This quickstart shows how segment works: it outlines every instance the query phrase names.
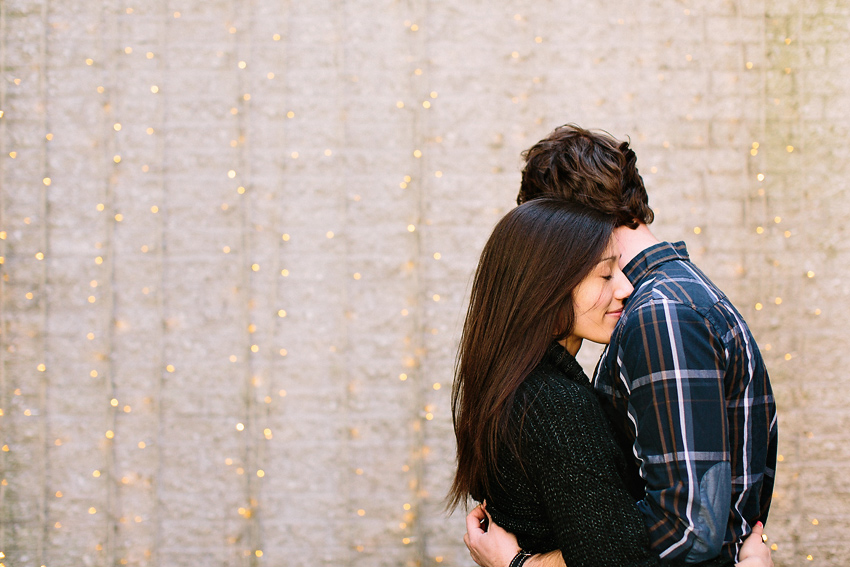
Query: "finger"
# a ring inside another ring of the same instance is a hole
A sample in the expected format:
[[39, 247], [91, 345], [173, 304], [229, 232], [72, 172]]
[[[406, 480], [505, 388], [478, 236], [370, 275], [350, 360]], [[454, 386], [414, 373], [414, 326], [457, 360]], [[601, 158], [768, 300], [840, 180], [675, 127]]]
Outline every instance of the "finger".
[[768, 541], [768, 537], [766, 533], [764, 533], [764, 528], [763, 524], [759, 520], [753, 527], [752, 531], [752, 535], [760, 542], [766, 543]]
[[485, 517], [478, 506], [467, 515], [466, 520], [467, 534], [483, 534], [484, 532], [481, 526], [481, 520]]
[[483, 505], [479, 505], [469, 512], [468, 517], [473, 516], [479, 521], [484, 519], [486, 513]]
[[486, 504], [485, 502], [485, 506], [482, 507], [484, 514], [485, 514], [489, 524], [492, 525], [493, 523], [492, 518], [489, 512], [486, 508]]
[[[479, 506], [480, 510], [486, 517], [488, 526], [494, 525], [492, 518], [487, 508], [487, 502], [485, 499]], [[480, 517], [482, 521], [485, 517]]]

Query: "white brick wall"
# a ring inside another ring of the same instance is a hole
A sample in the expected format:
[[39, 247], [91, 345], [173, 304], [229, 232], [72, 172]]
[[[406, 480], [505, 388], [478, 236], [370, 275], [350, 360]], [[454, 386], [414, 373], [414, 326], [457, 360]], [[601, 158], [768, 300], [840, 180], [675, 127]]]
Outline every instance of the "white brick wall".
[[[195, 0], [156, 3], [8, 0], [0, 4], [0, 186], [2, 329], [0, 356], [0, 547], [5, 565], [472, 565], [462, 542], [463, 514], [445, 518], [442, 499], [452, 478], [454, 449], [449, 403], [453, 358], [472, 271], [489, 230], [515, 199], [521, 151], [569, 120], [631, 138], [656, 211], [658, 236], [687, 240], [694, 258], [730, 295], [750, 322], [769, 363], [781, 419], [779, 482], [768, 528], [777, 566], [847, 564], [849, 493], [841, 473], [850, 465], [843, 308], [849, 298], [846, 152], [850, 82], [846, 73], [850, 11], [842, 2], [723, 2], [709, 8], [665, 0], [646, 2], [298, 2]], [[591, 369], [598, 349], [587, 346], [581, 360]]]

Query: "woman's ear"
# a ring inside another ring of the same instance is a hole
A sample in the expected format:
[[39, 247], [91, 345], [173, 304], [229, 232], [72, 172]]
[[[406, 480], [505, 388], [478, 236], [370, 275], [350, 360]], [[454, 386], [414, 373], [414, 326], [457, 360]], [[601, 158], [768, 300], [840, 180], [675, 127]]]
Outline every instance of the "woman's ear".
[[559, 340], [564, 338], [569, 332], [568, 324], [569, 318], [568, 313], [569, 313], [568, 309], [572, 309], [572, 297], [568, 297], [566, 303], [559, 308], [554, 320], [552, 336], [553, 338]]

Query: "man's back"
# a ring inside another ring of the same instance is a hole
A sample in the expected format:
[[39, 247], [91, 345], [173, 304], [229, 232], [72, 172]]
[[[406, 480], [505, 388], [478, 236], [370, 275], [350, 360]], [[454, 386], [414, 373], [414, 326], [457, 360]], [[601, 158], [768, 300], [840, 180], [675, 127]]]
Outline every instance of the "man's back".
[[684, 243], [660, 243], [635, 256], [624, 269], [635, 289], [599, 365], [594, 383], [616, 424], [625, 450], [635, 458], [643, 484], [644, 497], [638, 504], [644, 514], [654, 548], [664, 558], [685, 558], [692, 563], [718, 555], [722, 544], [724, 554], [734, 557], [740, 536], [749, 533], [753, 523], [765, 520], [772, 493], [776, 451], [776, 427], [775, 406], [767, 372], [755, 341], [744, 320], [720, 290], [688, 260]]

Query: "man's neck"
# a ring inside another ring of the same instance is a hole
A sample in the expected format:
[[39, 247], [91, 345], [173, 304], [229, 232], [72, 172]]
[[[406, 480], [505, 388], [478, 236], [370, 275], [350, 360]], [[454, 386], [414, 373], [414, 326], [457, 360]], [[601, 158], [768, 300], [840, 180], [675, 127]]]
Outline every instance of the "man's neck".
[[619, 265], [622, 270], [629, 262], [646, 249], [660, 242], [651, 232], [646, 224], [640, 223], [637, 228], [631, 229], [625, 226], [618, 227], [614, 231], [614, 236], [619, 247], [621, 255]]

